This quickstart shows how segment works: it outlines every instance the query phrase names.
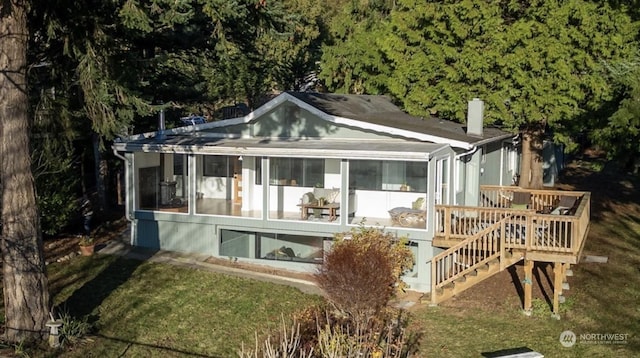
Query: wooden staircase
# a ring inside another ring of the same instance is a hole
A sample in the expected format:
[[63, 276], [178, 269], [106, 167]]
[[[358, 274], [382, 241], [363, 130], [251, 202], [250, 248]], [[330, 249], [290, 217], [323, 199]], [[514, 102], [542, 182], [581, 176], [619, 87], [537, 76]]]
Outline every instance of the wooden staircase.
[[516, 263], [524, 258], [523, 252], [515, 252], [506, 249], [502, 240], [505, 236], [505, 222], [510, 218], [506, 217], [499, 221], [437, 255], [432, 259], [432, 279], [431, 304], [437, 304], [454, 296]]

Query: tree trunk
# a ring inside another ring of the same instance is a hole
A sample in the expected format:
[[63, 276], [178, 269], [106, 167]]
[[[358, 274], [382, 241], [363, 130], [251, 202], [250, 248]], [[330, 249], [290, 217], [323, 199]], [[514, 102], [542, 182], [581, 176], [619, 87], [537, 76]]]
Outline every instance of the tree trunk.
[[527, 128], [522, 131], [523, 142], [522, 143], [522, 153], [521, 174], [519, 184], [522, 188], [539, 189], [543, 188], [543, 158], [542, 153], [543, 143], [544, 125], [532, 126]]
[[0, 76], [0, 177], [2, 184], [2, 244], [3, 280], [5, 318], [5, 338], [11, 342], [29, 341], [42, 338], [49, 311], [49, 296], [42, 240], [39, 224], [39, 217], [36, 204], [34, 180], [31, 170], [29, 140], [28, 105], [26, 78], [26, 55], [28, 35], [26, 13], [28, 6], [27, 1], [15, 0], [2, 2], [0, 6], [0, 65], [3, 72]]

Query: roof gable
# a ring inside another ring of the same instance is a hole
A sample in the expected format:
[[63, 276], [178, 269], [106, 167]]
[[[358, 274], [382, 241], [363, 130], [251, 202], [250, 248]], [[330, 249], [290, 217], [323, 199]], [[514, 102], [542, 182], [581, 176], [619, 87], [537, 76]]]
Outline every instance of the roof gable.
[[[270, 114], [287, 107], [304, 109], [322, 121], [326, 121], [328, 125], [315, 125], [319, 128], [326, 128], [333, 125], [371, 132], [390, 137], [400, 137], [413, 140], [445, 144], [464, 149], [492, 142], [513, 136], [509, 133], [495, 128], [485, 128], [483, 137], [470, 136], [466, 134], [466, 127], [462, 124], [432, 117], [422, 118], [411, 116], [401, 110], [387, 96], [369, 95], [351, 95], [296, 92], [284, 92], [245, 116], [186, 127], [181, 127], [166, 131], [167, 135], [177, 135], [195, 132], [199, 132], [205, 136], [207, 132], [228, 136], [286, 137], [291, 134], [288, 127], [289, 123], [270, 123], [270, 130], [265, 130], [266, 123], [254, 131], [243, 132], [237, 128], [251, 125], [268, 118]], [[313, 133], [297, 133], [304, 137], [313, 137]], [[294, 116], [285, 117], [288, 121], [295, 120]], [[233, 127], [237, 134], [227, 130]]]
[[433, 117], [423, 118], [409, 115], [396, 106], [387, 96], [327, 94], [317, 93], [288, 92], [294, 97], [322, 111], [335, 117], [347, 118], [361, 122], [363, 127], [377, 127], [383, 130], [390, 130], [395, 132], [402, 131], [404, 135], [418, 139], [431, 141], [439, 143], [448, 142], [456, 147], [466, 147], [458, 143], [464, 143], [468, 145], [479, 145], [513, 135], [497, 128], [485, 127], [483, 137], [466, 135], [466, 125]]

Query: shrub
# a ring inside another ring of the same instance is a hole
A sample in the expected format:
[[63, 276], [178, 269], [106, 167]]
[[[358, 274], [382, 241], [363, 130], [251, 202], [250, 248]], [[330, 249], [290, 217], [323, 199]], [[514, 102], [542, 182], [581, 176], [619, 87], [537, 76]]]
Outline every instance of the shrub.
[[368, 320], [377, 315], [389, 302], [398, 290], [405, 287], [401, 279], [402, 274], [413, 266], [413, 254], [405, 245], [405, 240], [400, 240], [379, 229], [361, 227], [348, 233], [337, 236], [332, 248], [326, 255], [324, 262], [315, 275], [319, 287], [323, 289], [329, 300], [340, 312], [353, 318], [360, 324], [364, 324]]
[[256, 332], [255, 345], [254, 349], [244, 347], [244, 343], [237, 355], [242, 358], [313, 358], [313, 348], [306, 350], [301, 344], [300, 325], [294, 321], [290, 329], [288, 329], [283, 316], [280, 332], [275, 338], [270, 336], [265, 339], [261, 346]]
[[361, 322], [342, 322], [342, 324], [329, 323], [322, 327], [318, 326], [318, 341], [316, 350], [319, 357], [354, 357], [400, 358], [408, 357], [415, 350], [413, 337], [407, 336], [405, 330], [407, 322], [405, 315], [399, 314], [394, 317], [394, 312], [390, 310], [375, 319], [365, 323]]
[[[399, 310], [387, 310], [381, 315], [363, 324], [344, 317], [336, 317], [329, 311], [316, 315], [312, 320], [308, 313], [318, 312], [319, 307], [304, 311], [299, 315], [295, 315], [290, 329], [287, 329], [284, 318], [279, 332], [262, 340], [256, 335], [254, 348], [248, 348], [243, 345], [237, 354], [242, 358], [351, 358], [369, 357], [380, 358], [405, 358], [416, 352], [418, 336], [406, 334], [407, 317]], [[305, 332], [306, 326], [313, 321], [315, 325], [312, 332]]]
[[73, 344], [90, 332], [92, 329], [92, 324], [88, 322], [88, 317], [84, 317], [80, 319], [75, 318], [68, 311], [63, 311], [60, 316], [62, 323], [60, 330], [60, 336], [62, 344]]

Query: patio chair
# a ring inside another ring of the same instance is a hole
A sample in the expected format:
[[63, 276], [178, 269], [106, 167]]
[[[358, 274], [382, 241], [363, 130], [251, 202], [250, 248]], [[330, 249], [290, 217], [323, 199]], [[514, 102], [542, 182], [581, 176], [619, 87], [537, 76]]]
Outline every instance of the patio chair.
[[563, 195], [561, 196], [557, 205], [551, 212], [550, 214], [555, 215], [566, 215], [570, 213], [572, 209], [576, 204], [578, 197], [572, 196]]
[[414, 226], [421, 223], [425, 223], [426, 219], [426, 205], [425, 198], [421, 197], [412, 203], [412, 208], [404, 207], [397, 207], [392, 209], [388, 211], [390, 215], [393, 225], [408, 226]]

